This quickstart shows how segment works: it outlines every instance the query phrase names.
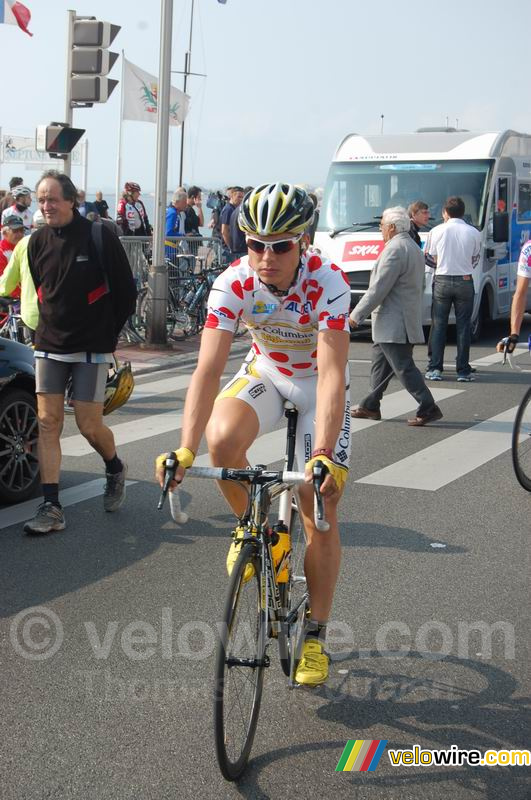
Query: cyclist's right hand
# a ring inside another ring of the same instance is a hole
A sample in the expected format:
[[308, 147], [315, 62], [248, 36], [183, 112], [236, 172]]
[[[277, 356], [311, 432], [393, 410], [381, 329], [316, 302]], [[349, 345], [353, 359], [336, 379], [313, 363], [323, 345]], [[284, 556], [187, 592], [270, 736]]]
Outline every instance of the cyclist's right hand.
[[[182, 482], [186, 469], [192, 466], [195, 455], [190, 449], [182, 447], [175, 452], [178, 464], [174, 478], [170, 483], [169, 487], [172, 491], [176, 486]], [[163, 453], [156, 458], [155, 465], [156, 469], [155, 474], [157, 480], [162, 488], [163, 487], [165, 476], [165, 468], [167, 453]]]
[[509, 336], [505, 337], [498, 343], [496, 348], [497, 352], [506, 352], [512, 354], [518, 342], [519, 338], [517, 334], [512, 334]]

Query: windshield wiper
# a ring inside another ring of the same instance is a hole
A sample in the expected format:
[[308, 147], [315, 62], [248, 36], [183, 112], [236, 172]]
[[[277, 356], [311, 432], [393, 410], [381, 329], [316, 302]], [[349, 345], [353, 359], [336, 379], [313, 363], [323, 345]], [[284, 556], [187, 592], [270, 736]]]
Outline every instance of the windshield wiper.
[[357, 227], [366, 228], [377, 227], [380, 223], [375, 221], [379, 219], [380, 221], [381, 217], [375, 217], [374, 221], [362, 222], [354, 222], [349, 225], [342, 228], [332, 230], [329, 233], [330, 238], [333, 238], [340, 233], [345, 232]]

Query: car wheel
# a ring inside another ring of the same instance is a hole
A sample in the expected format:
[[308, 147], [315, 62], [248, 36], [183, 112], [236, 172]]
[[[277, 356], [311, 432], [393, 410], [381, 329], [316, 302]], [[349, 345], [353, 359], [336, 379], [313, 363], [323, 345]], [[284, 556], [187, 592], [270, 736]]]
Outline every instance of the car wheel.
[[13, 387], [5, 389], [0, 395], [0, 502], [9, 503], [20, 502], [30, 498], [39, 479], [39, 466], [37, 454], [38, 426], [35, 397], [27, 391]]

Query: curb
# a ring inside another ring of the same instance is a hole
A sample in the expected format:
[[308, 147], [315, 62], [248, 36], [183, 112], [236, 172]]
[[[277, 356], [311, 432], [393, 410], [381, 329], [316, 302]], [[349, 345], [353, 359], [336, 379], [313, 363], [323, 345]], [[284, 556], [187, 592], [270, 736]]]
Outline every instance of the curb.
[[[172, 361], [146, 366], [140, 366], [136, 368], [132, 364], [132, 371], [135, 376], [139, 376], [149, 374], [154, 372], [170, 370], [178, 367], [181, 368], [196, 364], [199, 348], [192, 354], [188, 353], [184, 354], [176, 354], [170, 357]], [[250, 344], [243, 345], [234, 343], [229, 354], [229, 358], [237, 357], [245, 355], [249, 350]]]

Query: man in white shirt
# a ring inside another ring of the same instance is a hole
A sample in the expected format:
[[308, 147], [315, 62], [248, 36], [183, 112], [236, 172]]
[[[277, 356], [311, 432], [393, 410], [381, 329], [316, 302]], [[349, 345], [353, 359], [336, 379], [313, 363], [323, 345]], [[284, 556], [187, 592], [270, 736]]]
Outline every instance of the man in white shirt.
[[471, 319], [474, 301], [474, 286], [472, 272], [479, 261], [481, 238], [478, 230], [464, 221], [465, 205], [461, 197], [449, 197], [443, 210], [444, 223], [435, 227], [431, 232], [426, 243], [426, 254], [432, 256], [436, 265], [433, 286], [433, 302], [431, 340], [432, 350], [426, 374], [426, 379], [438, 381], [442, 380], [443, 363], [449, 314], [453, 304], [456, 318], [456, 332], [457, 352], [456, 361], [457, 381], [462, 382], [472, 381], [473, 377], [469, 361]]

